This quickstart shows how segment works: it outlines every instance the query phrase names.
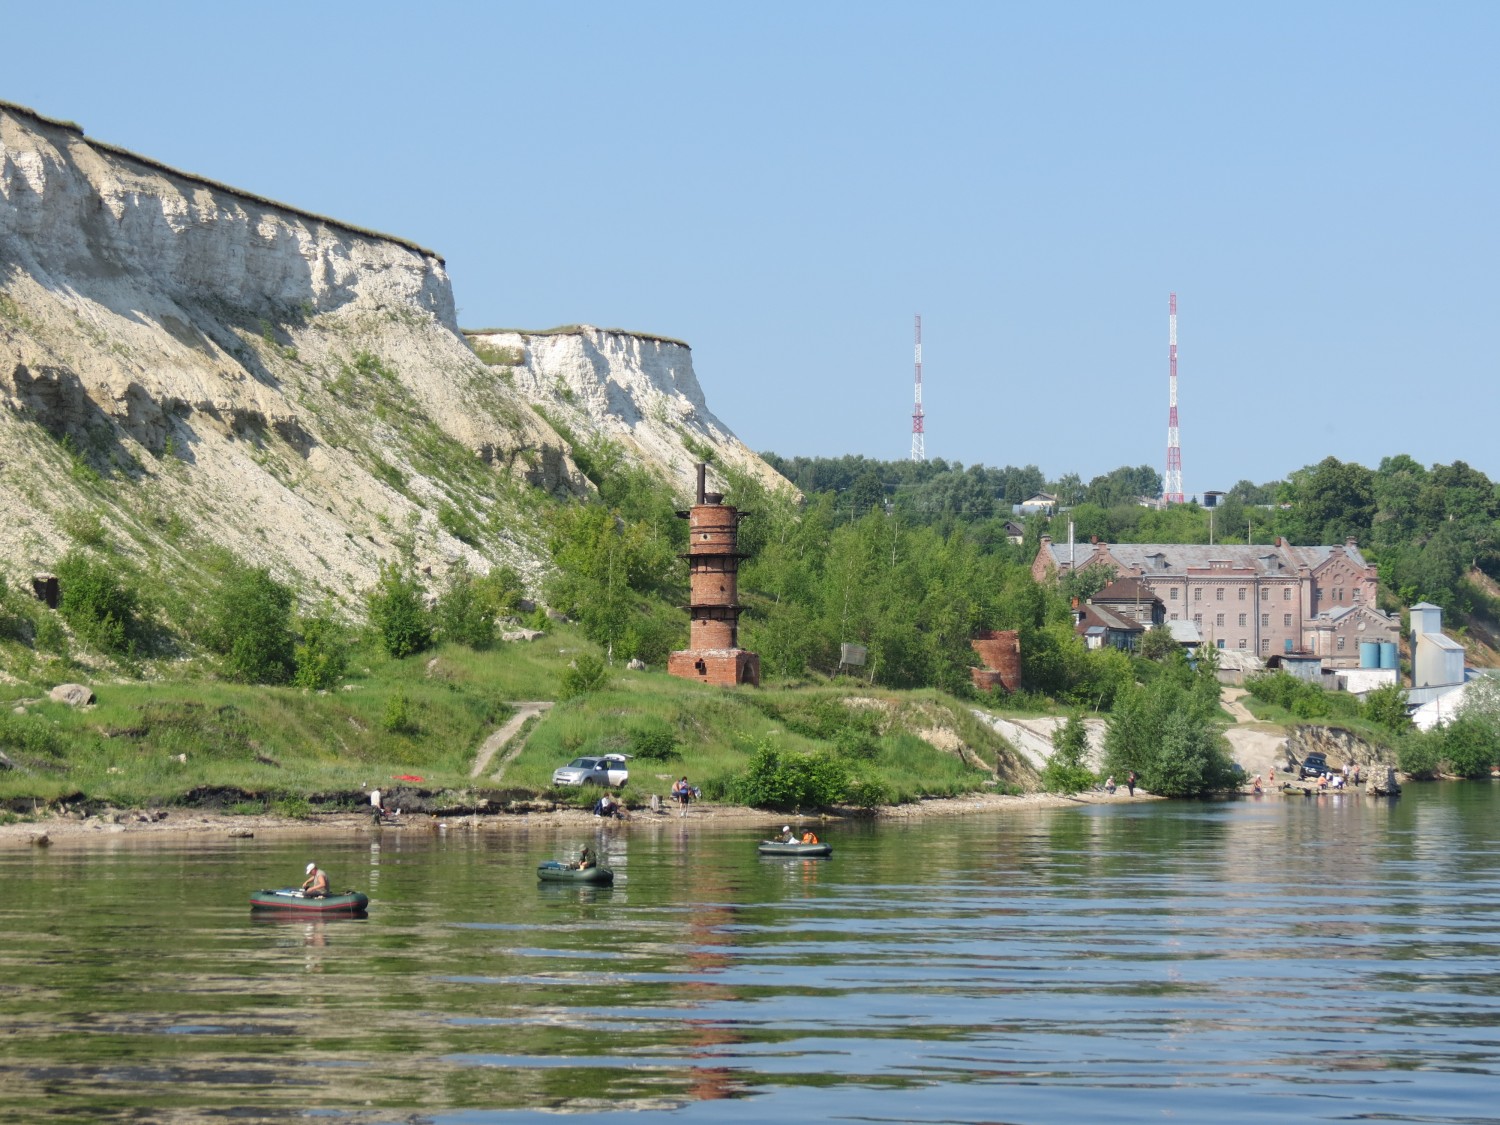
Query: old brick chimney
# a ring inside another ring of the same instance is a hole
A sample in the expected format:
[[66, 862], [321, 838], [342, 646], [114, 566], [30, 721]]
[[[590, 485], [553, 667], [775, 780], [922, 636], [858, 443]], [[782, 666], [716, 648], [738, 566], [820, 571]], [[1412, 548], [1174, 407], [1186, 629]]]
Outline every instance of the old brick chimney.
[[760, 670], [758, 654], [741, 649], [738, 644], [737, 568], [741, 555], [737, 548], [737, 525], [747, 515], [724, 503], [720, 494], [706, 492], [706, 462], [697, 465], [697, 501], [690, 510], [676, 513], [690, 522], [690, 542], [686, 555], [690, 572], [690, 648], [670, 653], [666, 669], [672, 675], [718, 685], [759, 684]]

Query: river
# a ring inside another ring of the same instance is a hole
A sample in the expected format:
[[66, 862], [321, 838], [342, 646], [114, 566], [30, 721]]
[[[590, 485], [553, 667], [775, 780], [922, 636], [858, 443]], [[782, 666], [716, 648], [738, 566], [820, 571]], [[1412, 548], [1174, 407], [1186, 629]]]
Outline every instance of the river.
[[[612, 890], [537, 885], [533, 867], [583, 840], [549, 829], [236, 840], [115, 836], [89, 844], [0, 851], [0, 1119], [16, 1120], [282, 1121], [489, 1123], [568, 1114], [637, 1120], [1048, 1123], [1178, 1121], [1242, 1125], [1265, 1121], [1499, 1122], [1500, 922], [1500, 785], [1412, 786], [1399, 801], [1335, 795], [1208, 804], [1142, 802], [831, 828], [831, 860], [758, 858], [752, 833], [677, 820], [597, 836], [619, 879]], [[297, 882], [309, 859], [373, 898], [367, 920], [273, 922], [250, 916], [249, 890]]]

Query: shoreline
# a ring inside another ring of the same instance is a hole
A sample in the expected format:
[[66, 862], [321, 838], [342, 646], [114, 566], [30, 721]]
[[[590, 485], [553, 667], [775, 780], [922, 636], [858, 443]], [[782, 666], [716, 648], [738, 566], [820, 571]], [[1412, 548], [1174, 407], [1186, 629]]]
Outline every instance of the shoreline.
[[376, 824], [371, 814], [343, 812], [292, 818], [263, 814], [241, 815], [171, 808], [153, 815], [136, 810], [79, 818], [60, 813], [0, 826], [0, 846], [29, 847], [131, 838], [171, 839], [175, 837], [240, 838], [312, 836], [324, 837], [381, 832], [433, 832], [453, 830], [487, 832], [525, 831], [539, 827], [585, 829], [604, 827], [625, 832], [671, 825], [698, 827], [766, 825], [771, 832], [786, 823], [802, 828], [861, 822], [907, 822], [940, 817], [1162, 800], [1143, 791], [1132, 797], [1122, 790], [1112, 795], [1095, 790], [1068, 796], [1045, 793], [1014, 795], [979, 793], [879, 808], [868, 813], [788, 814], [746, 807], [700, 803], [690, 806], [686, 818], [665, 807], [659, 814], [646, 809], [632, 811], [627, 820], [605, 821], [577, 808], [517, 813], [502, 812], [444, 817], [419, 812]]

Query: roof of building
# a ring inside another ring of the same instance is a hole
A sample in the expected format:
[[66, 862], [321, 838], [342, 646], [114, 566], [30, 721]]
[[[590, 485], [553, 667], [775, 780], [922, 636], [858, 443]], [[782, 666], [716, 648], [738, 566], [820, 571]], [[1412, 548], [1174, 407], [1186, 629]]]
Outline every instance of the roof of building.
[[[1364, 567], [1368, 565], [1356, 546], [1293, 546], [1282, 540], [1275, 545], [1237, 544], [1204, 545], [1200, 544], [1146, 544], [1120, 543], [1079, 545], [1083, 548], [1074, 550], [1079, 566], [1087, 565], [1101, 548], [1123, 567], [1139, 569], [1148, 574], [1184, 574], [1189, 570], [1210, 570], [1226, 564], [1234, 570], [1249, 571], [1260, 577], [1294, 577], [1297, 569], [1304, 566], [1311, 570], [1323, 565], [1336, 552], [1346, 554], [1355, 566]], [[1066, 569], [1069, 557], [1068, 543], [1049, 544], [1055, 566]]]
[[1431, 644], [1438, 648], [1451, 651], [1464, 651], [1463, 645], [1441, 633], [1422, 633], [1420, 637], [1420, 644]]
[[1079, 621], [1077, 632], [1087, 632], [1096, 627], [1102, 627], [1117, 632], [1140, 633], [1145, 631], [1145, 626], [1134, 620], [1117, 614], [1108, 608], [1087, 603], [1078, 607]]
[[1146, 584], [1133, 577], [1117, 578], [1088, 599], [1092, 604], [1107, 603], [1148, 604], [1162, 600]]
[[1177, 620], [1166, 623], [1170, 633], [1174, 640], [1181, 644], [1196, 644], [1201, 643], [1202, 638], [1199, 630], [1193, 622]]
[[1396, 616], [1362, 603], [1361, 604], [1345, 605], [1332, 607], [1315, 615], [1312, 620], [1313, 625], [1324, 624], [1335, 624], [1351, 614], [1362, 612], [1366, 615], [1374, 617], [1388, 623], [1399, 621]]
[[1440, 607], [1424, 600], [1412, 606], [1409, 608], [1416, 610], [1431, 610], [1440, 609]]

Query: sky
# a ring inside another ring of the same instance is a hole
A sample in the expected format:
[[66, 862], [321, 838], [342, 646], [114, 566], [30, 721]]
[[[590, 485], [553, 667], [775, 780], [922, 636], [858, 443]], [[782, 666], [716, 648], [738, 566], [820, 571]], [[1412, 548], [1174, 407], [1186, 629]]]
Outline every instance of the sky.
[[1500, 3], [879, 3], [351, 3], [227, 5], [0, 1], [0, 98], [82, 124], [86, 133], [188, 171], [426, 245], [445, 257], [462, 326], [540, 328], [582, 322], [685, 339], [711, 410], [754, 449], [786, 455], [909, 457], [913, 396], [913, 315], [922, 315], [927, 457], [1090, 476], [1166, 460], [1168, 293], [1177, 293], [1182, 477], [1187, 494], [1276, 479], [1330, 455], [1372, 467], [1401, 452], [1428, 464], [1461, 459], [1500, 479], [1500, 361]]

